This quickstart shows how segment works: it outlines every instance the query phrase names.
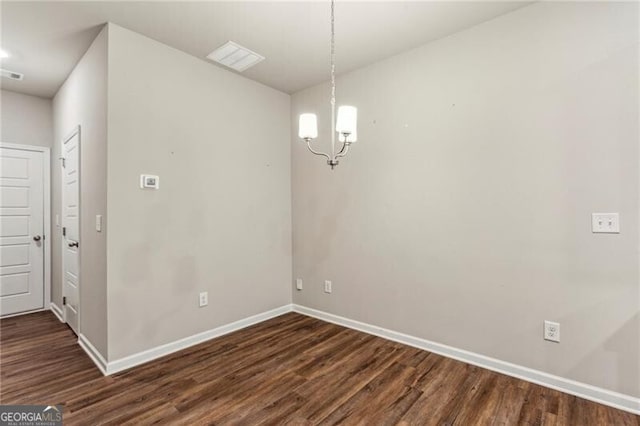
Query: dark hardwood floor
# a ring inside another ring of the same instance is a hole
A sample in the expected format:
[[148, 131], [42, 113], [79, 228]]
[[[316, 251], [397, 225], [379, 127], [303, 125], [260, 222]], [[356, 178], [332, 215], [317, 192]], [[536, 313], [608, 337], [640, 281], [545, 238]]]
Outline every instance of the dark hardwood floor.
[[0, 320], [0, 403], [5, 404], [60, 404], [64, 406], [64, 422], [69, 425], [124, 424], [281, 424], [304, 425], [320, 424], [407, 425], [517, 425], [555, 424], [560, 425], [640, 425], [640, 417], [526, 382], [396, 343], [297, 314], [291, 313], [193, 347], [110, 377], [104, 377], [76, 343], [74, 334], [48, 311]]

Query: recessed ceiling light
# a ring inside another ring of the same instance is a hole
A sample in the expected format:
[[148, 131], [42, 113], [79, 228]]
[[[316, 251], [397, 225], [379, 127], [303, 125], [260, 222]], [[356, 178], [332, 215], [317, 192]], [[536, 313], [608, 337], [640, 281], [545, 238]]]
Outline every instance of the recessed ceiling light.
[[8, 52], [2, 49], [0, 49], [0, 58], [2, 59], [7, 58], [11, 55]]
[[207, 58], [239, 72], [242, 72], [265, 59], [263, 56], [231, 41], [229, 41], [218, 48], [208, 55]]

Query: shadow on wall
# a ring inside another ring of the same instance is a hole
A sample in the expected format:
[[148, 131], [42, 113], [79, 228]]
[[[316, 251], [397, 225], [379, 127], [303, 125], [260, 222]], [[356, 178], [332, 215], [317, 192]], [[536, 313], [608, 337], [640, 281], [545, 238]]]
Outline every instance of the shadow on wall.
[[[601, 347], [594, 347], [590, 353], [583, 358], [582, 362], [578, 363], [568, 375], [572, 376], [579, 371], [588, 371], [603, 361], [595, 359], [605, 357], [611, 367], [609, 371], [615, 371], [616, 377], [616, 387], [621, 392], [640, 398], [640, 312], [636, 311], [636, 313], [623, 322], [618, 329], [602, 342]], [[584, 308], [582, 313], [596, 318], [611, 312], [615, 312], [620, 300], [611, 300], [604, 303]], [[624, 389], [624, 383], [636, 383], [635, 387], [631, 389]], [[601, 372], [598, 374], [608, 374]]]
[[[333, 185], [334, 190], [330, 199], [323, 199], [313, 196], [308, 197], [309, 204], [308, 209], [321, 217], [316, 218], [313, 222], [319, 224], [309, 231], [313, 233], [309, 240], [314, 242], [311, 248], [312, 252], [308, 254], [310, 259], [314, 259], [313, 263], [309, 265], [310, 271], [313, 275], [324, 268], [322, 264], [330, 258], [330, 254], [332, 249], [332, 245], [336, 238], [339, 229], [345, 229], [345, 226], [338, 223], [346, 217], [346, 213], [352, 203], [345, 187], [341, 185]], [[318, 207], [323, 204], [330, 206], [324, 210]], [[321, 181], [321, 184], [331, 184], [331, 181]], [[311, 194], [323, 192], [311, 190]]]
[[[640, 312], [638, 312], [624, 323], [610, 338], [605, 341], [604, 346], [605, 350], [613, 352], [616, 357], [616, 362], [618, 366], [618, 380], [621, 384], [624, 380], [623, 376], [630, 376], [635, 378], [634, 382], [638, 384], [635, 395], [636, 397], [640, 397]], [[627, 355], [635, 353], [635, 357]], [[625, 352], [627, 356], [624, 356]]]
[[[171, 293], [173, 301], [183, 300], [179, 296], [195, 292], [198, 281], [199, 271], [194, 254], [190, 253], [196, 247], [175, 247], [172, 243], [173, 237], [166, 225], [166, 217], [159, 215], [149, 215], [140, 220], [139, 227], [144, 230], [140, 242], [131, 244], [122, 256], [122, 267], [119, 279], [126, 284], [126, 295], [113, 291], [120, 300], [144, 300], [148, 288], [156, 288], [159, 293]], [[181, 209], [182, 203], [172, 203], [167, 205], [161, 202], [156, 202], [150, 207], [150, 211], [160, 211], [169, 209], [168, 216], [176, 218], [176, 222], [184, 225], [184, 233], [191, 236], [199, 230], [193, 224], [201, 224], [205, 216], [201, 209]], [[162, 334], [162, 324], [157, 321], [142, 323], [130, 327], [130, 337], [141, 336], [156, 338]], [[171, 319], [180, 322], [181, 303], [157, 304], [152, 301], [155, 312], [153, 316], [157, 318]], [[152, 268], [153, 258], [161, 257], [163, 262], [172, 265], [171, 277], [160, 275]], [[136, 304], [121, 303], [119, 308], [123, 318], [133, 318], [139, 309]], [[170, 249], [158, 250], [159, 246]], [[167, 193], [172, 190], [165, 188]]]
[[84, 40], [86, 45], [79, 46], [78, 53], [78, 59], [88, 50], [90, 46], [103, 28], [107, 24], [105, 23], [74, 32], [65, 32], [63, 36], [54, 41], [58, 44], [61, 45], [75, 46], [78, 40]]

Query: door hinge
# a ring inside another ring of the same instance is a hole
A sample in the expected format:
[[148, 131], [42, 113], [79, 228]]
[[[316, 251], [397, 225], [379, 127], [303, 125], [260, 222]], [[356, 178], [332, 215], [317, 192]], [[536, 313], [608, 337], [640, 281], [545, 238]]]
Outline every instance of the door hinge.
[[65, 236], [66, 236], [66, 227], [63, 227], [62, 230], [62, 235]]
[[61, 159], [61, 164], [64, 169], [66, 167], [66, 163], [65, 159], [66, 161], [65, 157], [59, 157], [60, 161]]
[[62, 302], [63, 306], [66, 305], [66, 296], [63, 296], [63, 300]]

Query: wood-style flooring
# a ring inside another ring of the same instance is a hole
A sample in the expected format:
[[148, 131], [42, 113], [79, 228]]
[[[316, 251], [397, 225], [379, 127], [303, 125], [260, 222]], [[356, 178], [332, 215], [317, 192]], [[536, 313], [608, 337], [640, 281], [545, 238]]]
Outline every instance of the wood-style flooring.
[[77, 344], [74, 334], [49, 311], [0, 320], [0, 404], [63, 404], [65, 425], [130, 424], [269, 424], [313, 425], [318, 424], [407, 425], [640, 425], [640, 417], [556, 391], [393, 342], [294, 313], [287, 314], [109, 377], [104, 377]]

